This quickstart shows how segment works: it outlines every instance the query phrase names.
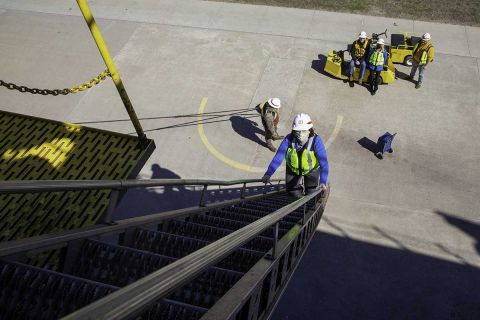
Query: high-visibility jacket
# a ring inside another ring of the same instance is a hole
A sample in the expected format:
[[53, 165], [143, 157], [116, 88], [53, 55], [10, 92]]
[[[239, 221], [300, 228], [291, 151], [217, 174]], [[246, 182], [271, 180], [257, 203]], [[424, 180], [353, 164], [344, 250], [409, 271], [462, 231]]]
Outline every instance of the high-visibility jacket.
[[379, 51], [380, 50], [374, 50], [372, 54], [370, 56], [369, 63], [370, 65], [378, 67], [379, 66], [383, 66], [385, 61], [384, 60], [384, 52], [383, 50]]
[[294, 139], [293, 138], [290, 146], [289, 146], [285, 155], [286, 163], [289, 168], [297, 175], [301, 175], [303, 176], [309, 174], [312, 170], [319, 169], [320, 165], [315, 153], [311, 150], [316, 134], [308, 139], [308, 141], [304, 147], [300, 151], [296, 151]]
[[421, 41], [417, 42], [414, 47], [413, 52], [413, 56], [416, 61], [421, 65], [425, 65], [432, 61], [434, 57], [434, 48], [432, 43], [430, 40], [424, 43]]
[[354, 57], [358, 59], [360, 59], [364, 57], [368, 46], [369, 41], [365, 40], [362, 44], [360, 41], [356, 40], [353, 45], [353, 49], [352, 52]]

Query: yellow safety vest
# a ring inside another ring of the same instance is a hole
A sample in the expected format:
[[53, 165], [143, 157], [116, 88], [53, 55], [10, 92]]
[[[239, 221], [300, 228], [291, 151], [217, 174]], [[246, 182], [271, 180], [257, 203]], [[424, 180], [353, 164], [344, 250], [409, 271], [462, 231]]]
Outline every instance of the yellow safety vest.
[[368, 41], [366, 39], [362, 45], [357, 39], [355, 42], [354, 53], [355, 57], [359, 58], [364, 56], [366, 49]]
[[317, 169], [320, 166], [317, 158], [315, 154], [311, 149], [314, 141], [315, 136], [309, 138], [306, 147], [299, 152], [296, 151], [295, 144], [293, 136], [291, 146], [287, 149], [286, 156], [286, 163], [288, 167], [292, 170], [294, 174], [303, 176], [309, 174], [313, 170]]
[[370, 65], [377, 66], [383, 66], [384, 64], [384, 54], [383, 50], [381, 51], [375, 50], [371, 55], [369, 61]]
[[[419, 63], [421, 65], [425, 65], [427, 63], [428, 53], [432, 45], [429, 45], [428, 47], [424, 49], [421, 55]], [[414, 55], [415, 55], [420, 46], [418, 41], [414, 49]]]

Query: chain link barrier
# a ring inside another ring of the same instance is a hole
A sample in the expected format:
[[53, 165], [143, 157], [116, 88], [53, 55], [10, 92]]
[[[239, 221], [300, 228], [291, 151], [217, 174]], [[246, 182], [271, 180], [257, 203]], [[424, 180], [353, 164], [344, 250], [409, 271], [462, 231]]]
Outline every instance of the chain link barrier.
[[19, 86], [13, 83], [9, 83], [2, 80], [0, 80], [0, 86], [5, 87], [10, 90], [16, 90], [23, 93], [27, 92], [32, 94], [49, 95], [57, 96], [60, 95], [66, 95], [80, 92], [90, 88], [98, 84], [102, 81], [111, 76], [110, 72], [106, 69], [96, 77], [85, 83], [81, 85], [63, 89], [45, 89], [31, 88], [24, 86]]

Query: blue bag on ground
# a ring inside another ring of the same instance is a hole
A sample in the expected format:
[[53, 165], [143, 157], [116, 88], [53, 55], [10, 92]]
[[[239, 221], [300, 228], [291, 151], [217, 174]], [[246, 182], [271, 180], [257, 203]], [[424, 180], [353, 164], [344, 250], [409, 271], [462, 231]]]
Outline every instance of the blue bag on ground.
[[387, 152], [391, 153], [393, 152], [392, 145], [393, 140], [396, 134], [397, 133], [391, 134], [388, 132], [387, 132], [380, 137], [379, 138], [377, 142], [377, 148], [378, 152], [382, 153]]

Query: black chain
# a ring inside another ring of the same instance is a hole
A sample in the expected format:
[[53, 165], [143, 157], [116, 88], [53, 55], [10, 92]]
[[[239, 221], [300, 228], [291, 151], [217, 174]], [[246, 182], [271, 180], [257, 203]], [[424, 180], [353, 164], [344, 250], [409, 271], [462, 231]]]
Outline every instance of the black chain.
[[17, 90], [23, 93], [27, 92], [32, 94], [49, 95], [57, 96], [60, 95], [66, 95], [70, 93], [68, 89], [52, 89], [54, 90], [46, 89], [31, 88], [24, 86], [19, 86], [13, 83], [8, 83], [2, 80], [0, 80], [0, 86], [3, 86], [10, 90]]

